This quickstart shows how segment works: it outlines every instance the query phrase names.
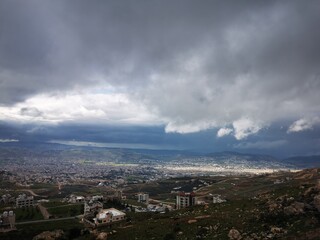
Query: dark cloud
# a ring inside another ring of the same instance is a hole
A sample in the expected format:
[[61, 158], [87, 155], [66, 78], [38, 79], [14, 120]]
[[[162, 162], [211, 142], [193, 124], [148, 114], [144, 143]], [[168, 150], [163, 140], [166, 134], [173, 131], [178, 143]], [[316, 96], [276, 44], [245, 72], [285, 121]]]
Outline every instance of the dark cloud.
[[167, 134], [163, 131], [163, 127], [144, 127], [114, 126], [82, 124], [74, 125], [76, 124], [42, 125], [16, 125], [0, 122], [0, 139], [12, 139], [19, 140], [19, 144], [25, 144], [34, 143], [39, 144], [54, 141], [70, 141], [91, 142], [117, 144], [150, 145], [157, 146], [161, 149], [183, 149], [188, 151], [203, 152], [208, 152], [233, 151], [245, 153], [267, 154], [281, 158], [298, 155], [319, 155], [320, 140], [319, 136], [320, 132], [320, 127], [315, 127], [313, 131], [300, 132], [294, 135], [288, 135], [282, 125], [287, 123], [277, 123], [268, 129], [262, 130], [260, 134], [252, 136], [239, 142], [231, 136], [219, 139], [212, 138], [217, 129], [182, 135], [174, 133]]
[[183, 132], [196, 131], [214, 126], [225, 126], [245, 117], [262, 125], [284, 118], [294, 119], [319, 114], [320, 91], [320, 33], [319, 29], [320, 15], [320, 1], [143, 1], [31, 1], [3, 0], [0, 5], [0, 103], [5, 104], [15, 103], [35, 94], [53, 91], [64, 91], [75, 88], [80, 89], [105, 83], [118, 87], [122, 87], [168, 122], [168, 130]]

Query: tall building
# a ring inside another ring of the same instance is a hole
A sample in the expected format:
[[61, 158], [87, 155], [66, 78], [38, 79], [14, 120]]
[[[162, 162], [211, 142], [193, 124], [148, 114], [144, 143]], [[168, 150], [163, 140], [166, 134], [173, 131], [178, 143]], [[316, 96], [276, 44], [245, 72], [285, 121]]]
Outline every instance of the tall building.
[[138, 202], [140, 202], [144, 203], [149, 204], [149, 194], [145, 193], [139, 193], [138, 196]]
[[196, 204], [196, 200], [195, 193], [193, 192], [189, 193], [181, 192], [176, 195], [176, 208], [179, 209], [184, 208], [190, 206], [192, 206]]

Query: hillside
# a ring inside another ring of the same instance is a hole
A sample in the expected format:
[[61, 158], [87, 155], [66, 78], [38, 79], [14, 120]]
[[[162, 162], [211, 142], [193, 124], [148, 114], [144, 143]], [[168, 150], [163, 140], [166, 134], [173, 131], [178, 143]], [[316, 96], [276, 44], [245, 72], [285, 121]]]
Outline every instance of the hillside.
[[[201, 206], [196, 206], [164, 214], [158, 214], [156, 215], [147, 213], [133, 214], [129, 214], [130, 222], [123, 228], [116, 230], [116, 234], [110, 235], [108, 239], [241, 239], [319, 239], [320, 235], [320, 169], [311, 169], [293, 173], [281, 173], [263, 176], [258, 176], [249, 178], [245, 177], [236, 179], [225, 179], [223, 183], [227, 186], [230, 180], [236, 184], [233, 190], [229, 189], [220, 190], [219, 194], [227, 196], [227, 202], [218, 204], [212, 204]], [[204, 187], [203, 191], [197, 192], [198, 196], [203, 196], [207, 194]], [[280, 181], [264, 188], [262, 182], [266, 186], [270, 181], [277, 182], [276, 179]], [[221, 181], [209, 187], [213, 188], [217, 184], [221, 186]]]
[[[300, 240], [320, 238], [320, 169], [308, 169], [296, 172], [279, 172], [271, 174], [244, 176], [224, 176], [168, 179], [150, 183], [141, 184], [124, 189], [124, 193], [129, 199], [132, 204], [137, 204], [132, 196], [138, 191], [150, 190], [151, 201], [174, 201], [175, 193], [170, 193], [172, 189], [180, 185], [186, 190], [206, 181], [210, 185], [204, 185], [195, 191], [198, 200], [207, 202], [207, 204], [188, 207], [188, 208], [161, 213], [145, 212], [126, 212], [127, 216], [126, 220], [120, 224], [116, 224], [106, 227], [100, 227], [94, 230], [88, 229], [77, 220], [68, 220], [66, 225], [62, 222], [51, 224], [47, 223], [23, 225], [19, 226], [19, 230], [0, 235], [0, 239], [29, 239], [42, 232], [49, 230], [64, 230], [59, 232], [59, 239], [97, 239], [97, 236], [108, 235], [108, 240], [155, 239], [153, 240], [174, 239], [178, 240], [187, 239], [244, 239], [248, 240], [261, 239], [295, 239]], [[213, 203], [212, 198], [216, 194], [227, 201], [220, 203]]]

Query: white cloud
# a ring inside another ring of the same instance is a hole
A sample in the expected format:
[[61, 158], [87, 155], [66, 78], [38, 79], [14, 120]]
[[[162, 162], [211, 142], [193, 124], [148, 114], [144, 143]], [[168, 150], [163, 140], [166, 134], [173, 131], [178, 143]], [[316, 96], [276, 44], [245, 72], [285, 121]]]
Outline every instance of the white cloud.
[[217, 135], [218, 138], [231, 134], [233, 131], [233, 129], [229, 128], [222, 128], [218, 130]]
[[197, 132], [208, 129], [215, 126], [214, 123], [205, 122], [201, 122], [192, 124], [185, 124], [169, 122], [166, 126], [165, 128], [165, 132], [167, 133], [171, 133], [174, 132], [184, 134]]
[[289, 127], [287, 131], [287, 133], [290, 133], [303, 131], [307, 130], [312, 129], [314, 125], [320, 122], [320, 118], [316, 117], [309, 119], [306, 118], [300, 119], [292, 123]]
[[63, 94], [42, 94], [34, 96], [21, 103], [16, 104], [12, 106], [0, 107], [0, 120], [27, 122], [48, 123], [56, 123], [68, 121], [83, 122], [88, 122], [114, 124], [133, 124], [154, 125], [162, 123], [157, 117], [150, 112], [141, 104], [132, 100], [125, 93], [95, 93], [70, 92]]
[[15, 142], [19, 142], [19, 140], [15, 139], [0, 139], [0, 143], [6, 143]]
[[233, 122], [234, 134], [235, 138], [238, 140], [244, 139], [250, 135], [257, 133], [261, 128], [258, 124], [255, 123], [251, 120], [246, 118], [242, 118], [238, 120]]

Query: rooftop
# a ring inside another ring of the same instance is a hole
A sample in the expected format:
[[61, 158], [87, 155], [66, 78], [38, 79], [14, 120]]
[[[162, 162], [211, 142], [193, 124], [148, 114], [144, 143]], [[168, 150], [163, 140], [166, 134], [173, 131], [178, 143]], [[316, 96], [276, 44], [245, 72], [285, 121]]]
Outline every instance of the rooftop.
[[113, 216], [119, 216], [124, 215], [126, 214], [114, 208], [110, 208], [108, 209], [102, 209], [98, 214], [97, 218], [100, 219], [106, 218], [106, 215], [111, 214]]

